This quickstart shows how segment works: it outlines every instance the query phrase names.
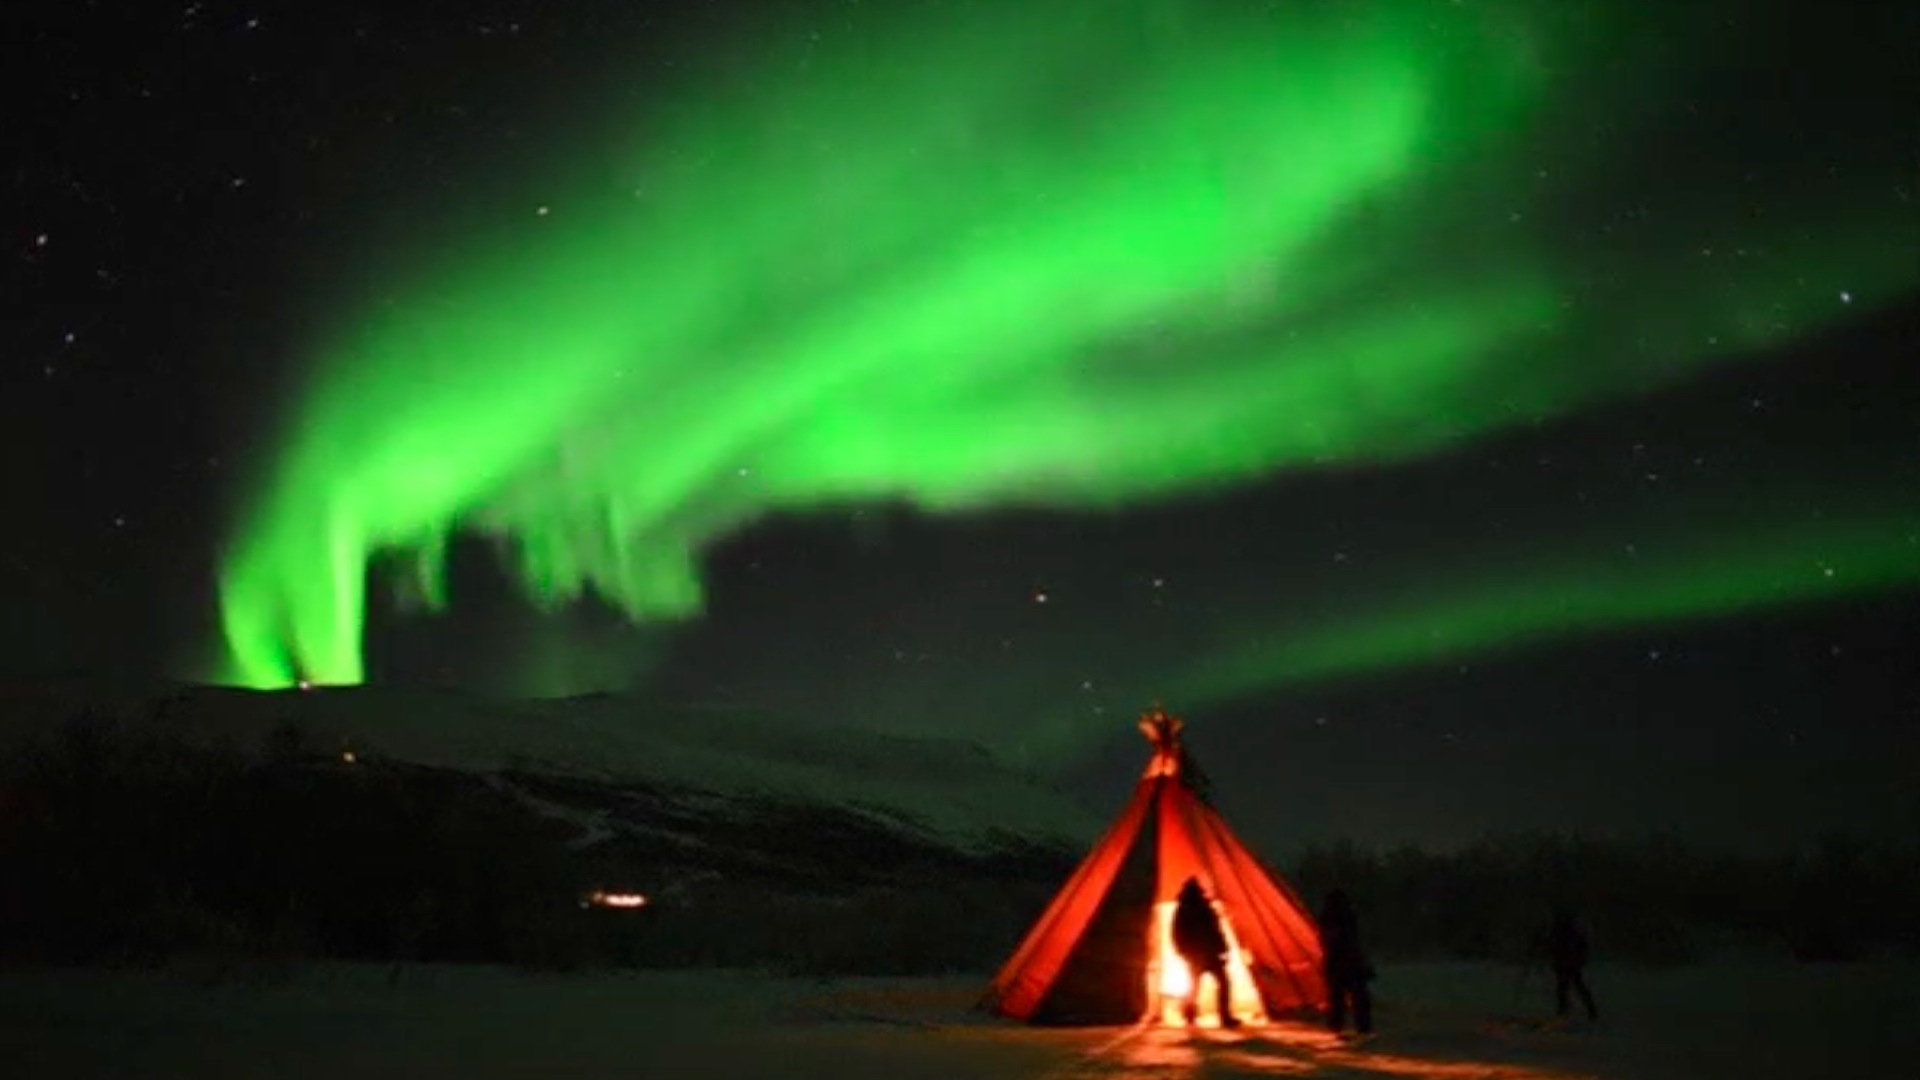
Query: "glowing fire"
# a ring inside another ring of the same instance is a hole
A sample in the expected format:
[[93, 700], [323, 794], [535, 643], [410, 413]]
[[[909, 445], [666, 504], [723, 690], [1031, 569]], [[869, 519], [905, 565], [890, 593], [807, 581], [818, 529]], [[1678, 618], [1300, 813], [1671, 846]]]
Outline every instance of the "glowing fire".
[[[1149, 1015], [1165, 1026], [1185, 1026], [1184, 1009], [1190, 997], [1196, 1004], [1196, 1024], [1203, 1027], [1219, 1027], [1218, 993], [1213, 976], [1202, 976], [1197, 983], [1191, 970], [1172, 944], [1172, 922], [1177, 903], [1171, 900], [1154, 905], [1155, 947], [1148, 971]], [[1229, 943], [1227, 970], [1230, 1012], [1243, 1023], [1256, 1024], [1266, 1022], [1263, 1004], [1251, 975], [1246, 952], [1239, 943], [1229, 920], [1222, 913], [1219, 920]]]
[[1193, 981], [1190, 969], [1184, 960], [1169, 947], [1163, 945], [1159, 962], [1161, 969], [1159, 985], [1160, 994], [1164, 997], [1184, 1000], [1193, 989]]
[[636, 909], [644, 907], [648, 904], [648, 899], [644, 894], [611, 892], [597, 890], [588, 894], [586, 901], [588, 905], [607, 908], [624, 909]]

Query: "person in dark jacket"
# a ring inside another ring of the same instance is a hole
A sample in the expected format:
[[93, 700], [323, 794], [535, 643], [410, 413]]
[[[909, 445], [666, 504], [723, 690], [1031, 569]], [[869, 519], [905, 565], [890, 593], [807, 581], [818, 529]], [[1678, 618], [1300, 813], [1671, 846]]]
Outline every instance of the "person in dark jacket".
[[1579, 928], [1571, 911], [1565, 908], [1556, 908], [1545, 938], [1545, 950], [1556, 980], [1556, 1015], [1564, 1016], [1570, 1011], [1570, 991], [1578, 995], [1590, 1019], [1597, 1019], [1597, 1007], [1584, 977], [1584, 971], [1589, 955], [1589, 941]]
[[1212, 975], [1217, 989], [1219, 1013], [1223, 1027], [1238, 1027], [1240, 1022], [1231, 1013], [1226, 957], [1229, 945], [1215, 913], [1197, 880], [1189, 877], [1180, 891], [1172, 925], [1173, 946], [1185, 961], [1192, 976], [1192, 986], [1185, 1007], [1186, 1022], [1193, 1024], [1196, 1019], [1201, 976]]
[[1335, 889], [1328, 894], [1318, 918], [1323, 954], [1323, 972], [1330, 996], [1329, 1025], [1337, 1033], [1344, 1028], [1349, 1004], [1352, 1010], [1355, 1029], [1360, 1035], [1372, 1032], [1371, 999], [1368, 984], [1375, 974], [1361, 944], [1357, 914], [1350, 898], [1343, 890]]

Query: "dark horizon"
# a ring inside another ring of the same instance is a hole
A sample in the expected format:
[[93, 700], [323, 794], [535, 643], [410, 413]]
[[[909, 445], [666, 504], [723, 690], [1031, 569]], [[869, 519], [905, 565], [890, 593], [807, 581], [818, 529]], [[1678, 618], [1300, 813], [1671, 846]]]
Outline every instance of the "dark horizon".
[[[1348, 845], [1384, 856], [1403, 849], [1450, 857], [1477, 848], [1569, 841], [1632, 851], [1667, 844], [1704, 856], [1771, 857], [1809, 853], [1838, 842], [1878, 846], [1910, 843], [1920, 812], [1920, 793], [1905, 766], [1911, 728], [1887, 734], [1888, 752], [1874, 758], [1837, 739], [1783, 738], [1771, 758], [1748, 752], [1739, 771], [1715, 770], [1717, 748], [1694, 732], [1681, 746], [1655, 722], [1624, 733], [1600, 734], [1520, 773], [1512, 731], [1525, 720], [1508, 721], [1509, 738], [1450, 739], [1454, 761], [1439, 760], [1421, 748], [1387, 745], [1380, 734], [1408, 731], [1408, 723], [1364, 712], [1341, 725], [1316, 722], [1345, 710], [1379, 708], [1365, 687], [1348, 687], [1299, 702], [1287, 720], [1230, 714], [1189, 719], [1189, 742], [1210, 783], [1211, 797], [1258, 853], [1279, 863]], [[272, 700], [305, 692], [354, 697], [439, 696], [480, 709], [503, 698], [452, 685], [372, 686], [259, 691], [174, 680], [124, 680], [113, 684], [78, 673], [12, 685], [15, 704], [51, 692], [80, 720], [174, 700], [188, 701], [185, 713], [168, 712], [181, 735], [197, 732], [191, 701], [197, 692], [260, 698], [258, 744], [265, 747], [288, 717]], [[1132, 792], [1146, 754], [1131, 721], [1115, 725], [1106, 742], [1067, 767], [1034, 768], [982, 744], [1003, 766], [1055, 788], [1083, 812], [1082, 830], [1098, 829]], [[706, 712], [797, 736], [836, 746], [831, 720], [769, 713], [719, 701], [666, 701], [612, 690], [578, 696], [601, 717], [608, 695], [633, 702], [633, 717], [683, 723]], [[355, 727], [366, 746], [379, 747], [380, 725], [375, 708]], [[1537, 795], [1540, 802], [1524, 814], [1511, 811], [1516, 793]], [[50, 716], [36, 737], [55, 738], [59, 728]], [[1370, 778], [1357, 787], [1348, 778], [1358, 773]], [[448, 738], [469, 743], [450, 728]]]

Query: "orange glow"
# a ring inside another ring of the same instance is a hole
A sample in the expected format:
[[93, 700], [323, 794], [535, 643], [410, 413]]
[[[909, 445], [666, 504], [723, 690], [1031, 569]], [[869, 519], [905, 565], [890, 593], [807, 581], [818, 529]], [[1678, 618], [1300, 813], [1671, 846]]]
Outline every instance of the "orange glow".
[[1479, 1060], [1445, 1060], [1351, 1051], [1317, 1034], [1314, 1038], [1290, 1038], [1277, 1042], [1267, 1042], [1263, 1045], [1222, 1047], [1217, 1051], [1215, 1060], [1233, 1069], [1251, 1075], [1324, 1075], [1328, 1072], [1366, 1074], [1422, 1080], [1591, 1080], [1590, 1075], [1566, 1073], [1534, 1066]]
[[1160, 970], [1159, 991], [1163, 997], [1183, 1000], [1193, 991], [1193, 980], [1189, 966], [1178, 954], [1163, 946], [1159, 959]]
[[647, 906], [649, 900], [644, 894], [607, 892], [596, 890], [588, 895], [587, 903], [593, 906], [618, 909], [637, 909]]
[[1184, 727], [1184, 720], [1168, 713], [1157, 704], [1139, 721], [1139, 727], [1155, 750], [1143, 775], [1148, 778], [1177, 776], [1180, 771], [1179, 736]]
[[[1185, 1007], [1189, 998], [1195, 999], [1197, 1026], [1218, 1027], [1222, 1021], [1218, 1010], [1218, 993], [1212, 975], [1203, 975], [1196, 981], [1190, 969], [1173, 944], [1171, 927], [1178, 901], [1166, 901], [1154, 905], [1154, 946], [1148, 968], [1149, 1018], [1167, 1026], [1186, 1026]], [[1260, 995], [1252, 979], [1246, 952], [1235, 935], [1230, 921], [1216, 904], [1215, 909], [1229, 944], [1227, 971], [1230, 1010], [1243, 1024], [1263, 1024], [1267, 1019]]]
[[[1246, 849], [1186, 775], [1193, 766], [1179, 739], [1185, 722], [1157, 705], [1140, 718], [1140, 727], [1153, 749], [1147, 769], [1121, 814], [1085, 857], [994, 977], [981, 1005], [1008, 1017], [1041, 1023], [1185, 1025], [1185, 1004], [1194, 1001], [1198, 1023], [1218, 1025], [1219, 988], [1210, 977], [1194, 975], [1170, 944], [1174, 898], [1186, 880], [1195, 879], [1208, 891], [1228, 941], [1226, 979], [1231, 1017], [1245, 1023], [1272, 1023], [1276, 1016], [1311, 1011], [1326, 1005], [1319, 944], [1314, 922], [1297, 895]], [[1077, 949], [1095, 919], [1108, 912], [1144, 922], [1127, 984], [1112, 983], [1112, 954], [1107, 946], [1081, 954]], [[1154, 899], [1139, 908], [1148, 887]]]
[[1184, 1032], [1148, 1025], [1129, 1029], [1119, 1037], [1093, 1049], [1086, 1055], [1087, 1075], [1190, 1077], [1207, 1075], [1258, 1076], [1364, 1076], [1380, 1080], [1592, 1080], [1591, 1074], [1577, 1074], [1536, 1066], [1495, 1061], [1427, 1058], [1350, 1049], [1329, 1031], [1285, 1022], [1269, 1024], [1256, 1038], [1240, 1041], [1193, 1039]]
[[1418, 1080], [1583, 1080], [1564, 1073], [1550, 1071], [1526, 1065], [1481, 1061], [1454, 1061], [1420, 1058], [1402, 1055], [1388, 1055], [1362, 1051], [1346, 1053], [1335, 1051], [1325, 1055], [1325, 1060], [1384, 1075], [1414, 1078]]

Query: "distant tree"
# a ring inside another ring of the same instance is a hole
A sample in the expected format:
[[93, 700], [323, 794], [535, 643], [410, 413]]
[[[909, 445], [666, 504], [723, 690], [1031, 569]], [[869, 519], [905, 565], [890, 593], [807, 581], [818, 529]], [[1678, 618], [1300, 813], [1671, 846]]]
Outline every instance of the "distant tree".
[[263, 758], [270, 763], [285, 765], [298, 763], [309, 758], [313, 752], [306, 731], [293, 720], [283, 720], [270, 729], [262, 741]]

